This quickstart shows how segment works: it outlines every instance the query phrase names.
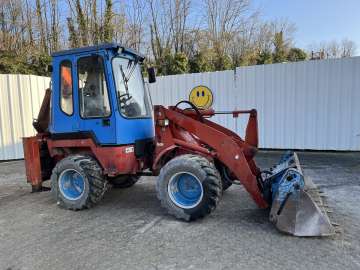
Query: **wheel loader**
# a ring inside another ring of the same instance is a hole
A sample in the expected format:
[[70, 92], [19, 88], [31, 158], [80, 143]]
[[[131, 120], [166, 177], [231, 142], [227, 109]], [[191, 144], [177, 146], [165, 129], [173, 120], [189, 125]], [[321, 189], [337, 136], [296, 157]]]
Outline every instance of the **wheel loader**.
[[[148, 69], [147, 83], [143, 78], [143, 55], [117, 44], [102, 44], [52, 53], [51, 78], [51, 87], [46, 90], [38, 117], [33, 123], [38, 135], [23, 139], [27, 179], [34, 192], [43, 190], [42, 182], [50, 179], [52, 196], [59, 206], [71, 210], [80, 210], [93, 207], [99, 202], [110, 187], [126, 188], [134, 185], [141, 176], [148, 175], [157, 176], [156, 187], [158, 199], [169, 214], [186, 221], [190, 221], [205, 217], [215, 210], [224, 191], [234, 183], [241, 183], [259, 208], [269, 208], [270, 219], [280, 231], [297, 236], [324, 236], [334, 234], [335, 230], [329, 219], [321, 195], [312, 181], [304, 176], [296, 153], [289, 152], [284, 155], [278, 164], [267, 170], [258, 169], [254, 159], [258, 148], [257, 110], [249, 110], [218, 112], [211, 109], [200, 109], [187, 100], [181, 101], [173, 106], [152, 105], [147, 84], [156, 82], [154, 67]], [[249, 116], [244, 139], [232, 131], [210, 120], [212, 116], [219, 113], [231, 114], [235, 117], [245, 115]]]

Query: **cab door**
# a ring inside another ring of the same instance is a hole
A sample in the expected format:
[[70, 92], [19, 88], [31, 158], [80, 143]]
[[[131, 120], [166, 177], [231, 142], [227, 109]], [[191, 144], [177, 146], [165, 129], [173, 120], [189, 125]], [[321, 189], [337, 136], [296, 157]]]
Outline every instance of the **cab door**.
[[80, 130], [77, 101], [77, 93], [75, 90], [74, 79], [76, 76], [74, 65], [75, 62], [72, 56], [65, 55], [60, 57], [54, 57], [53, 62], [54, 70], [52, 76], [52, 85], [53, 89], [52, 94], [51, 116], [50, 131], [54, 136], [66, 136], [70, 134], [78, 133]]
[[116, 143], [116, 125], [109, 85], [108, 74], [104, 60], [104, 54], [102, 53], [95, 54], [79, 55], [76, 62], [77, 82], [80, 123], [81, 131], [87, 133], [92, 136], [97, 143], [102, 145], [106, 144], [110, 145]]

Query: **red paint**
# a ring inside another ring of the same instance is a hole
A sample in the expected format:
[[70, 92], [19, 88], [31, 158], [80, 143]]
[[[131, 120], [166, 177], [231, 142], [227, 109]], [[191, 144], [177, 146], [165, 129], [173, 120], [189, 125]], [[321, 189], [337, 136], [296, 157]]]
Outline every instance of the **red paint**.
[[[152, 169], [157, 170], [161, 168], [163, 164], [155, 162], [167, 159], [163, 156], [171, 153], [171, 155], [179, 155], [185, 153], [197, 153], [211, 159], [217, 159], [227, 166], [230, 170], [243, 185], [250, 194], [259, 207], [264, 208], [269, 207], [263, 197], [257, 183], [257, 177], [260, 171], [253, 160], [258, 142], [256, 110], [242, 111], [235, 112], [236, 114], [245, 113], [250, 114], [249, 120], [246, 132], [246, 137], [245, 141], [235, 133], [221, 126], [206, 119], [199, 120], [197, 114], [172, 107], [166, 108], [162, 106], [155, 106], [156, 140], [155, 161]], [[168, 119], [169, 126], [158, 126], [159, 120], [164, 120]], [[163, 151], [170, 148], [173, 151]], [[205, 115], [210, 115], [210, 112], [206, 112]]]
[[102, 167], [105, 175], [114, 176], [121, 174], [135, 174], [147, 169], [147, 165], [153, 160], [152, 167], [155, 176], [165, 163], [175, 156], [187, 153], [195, 153], [203, 156], [211, 160], [217, 160], [226, 165], [234, 176], [239, 179], [245, 188], [250, 194], [259, 207], [266, 208], [268, 206], [259, 189], [257, 181], [260, 171], [253, 159], [256, 153], [258, 144], [258, 131], [256, 110], [228, 112], [235, 117], [245, 113], [250, 115], [247, 127], [245, 141], [235, 133], [223, 127], [204, 118], [212, 116], [217, 113], [212, 110], [200, 111], [200, 116], [196, 113], [187, 110], [185, 111], [174, 107], [166, 108], [162, 106], [155, 106], [155, 118], [156, 146], [151, 160], [137, 159], [135, 155], [133, 145], [104, 147], [96, 145], [92, 139], [51, 140], [47, 134], [40, 133], [36, 136], [23, 139], [27, 178], [33, 187], [41, 187], [42, 180], [42, 171], [40, 159], [40, 145], [46, 142], [51, 157], [58, 162], [67, 155], [80, 153], [94, 156]]
[[35, 136], [31, 137], [23, 138], [23, 145], [25, 162], [27, 181], [31, 184], [33, 188], [38, 189], [36, 188], [41, 188], [42, 178], [41, 168], [40, 155], [40, 146], [41, 138], [38, 136]]
[[95, 157], [103, 168], [105, 175], [114, 176], [121, 174], [134, 174], [144, 169], [141, 164], [145, 163], [135, 157], [134, 149], [134, 145], [120, 146], [113, 146], [105, 147], [96, 145], [92, 139], [82, 139], [60, 140], [56, 140], [48, 139], [47, 141], [50, 154], [52, 157], [61, 156], [65, 156], [72, 153], [86, 153]]
[[97, 146], [92, 139], [53, 140], [49, 138], [47, 134], [38, 133], [38, 135], [33, 137], [23, 138], [23, 143], [27, 181], [32, 184], [33, 190], [41, 190], [42, 182], [49, 179], [42, 179], [42, 171], [46, 168], [41, 168], [40, 147], [42, 143], [47, 143], [48, 148], [51, 158], [58, 162], [65, 157], [71, 154], [88, 154], [96, 158], [103, 169], [103, 173], [108, 176], [116, 176], [120, 174], [135, 174], [147, 168], [147, 161], [143, 159], [137, 159], [134, 152], [134, 145], [106, 147]]

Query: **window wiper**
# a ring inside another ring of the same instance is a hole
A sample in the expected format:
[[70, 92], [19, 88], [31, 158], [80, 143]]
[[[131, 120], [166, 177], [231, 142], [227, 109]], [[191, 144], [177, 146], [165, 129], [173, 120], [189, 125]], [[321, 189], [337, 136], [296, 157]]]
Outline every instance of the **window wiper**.
[[[125, 76], [125, 80], [128, 82], [130, 79], [135, 69], [137, 64], [138, 64], [139, 60], [139, 57], [136, 57], [130, 71], [129, 72], [127, 76]], [[130, 60], [129, 60], [129, 61], [133, 62]]]
[[119, 65], [120, 67], [120, 69], [123, 79], [126, 93], [129, 94], [128, 89], [128, 80], [125, 74], [121, 64]]
[[133, 73], [138, 62], [138, 58], [136, 58], [129, 73], [127, 77], [126, 76], [127, 81], [129, 81]]
[[128, 82], [130, 79], [134, 71], [136, 66], [139, 61], [139, 59], [140, 58], [136, 57], [134, 63], [131, 68], [131, 69], [128, 74], [127, 76], [126, 76], [121, 64], [120, 65], [120, 69], [123, 79], [125, 87], [126, 92], [128, 93]]

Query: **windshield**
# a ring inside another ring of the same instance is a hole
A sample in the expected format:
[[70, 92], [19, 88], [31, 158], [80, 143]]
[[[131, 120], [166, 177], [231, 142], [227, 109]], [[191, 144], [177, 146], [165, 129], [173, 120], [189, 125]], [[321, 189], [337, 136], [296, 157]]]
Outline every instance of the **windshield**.
[[139, 64], [136, 60], [130, 60], [125, 58], [117, 57], [112, 60], [115, 83], [116, 83], [117, 97], [120, 110], [121, 114], [126, 117], [130, 118], [134, 118], [151, 117], [151, 109], [148, 94], [145, 88], [144, 82], [142, 77], [141, 68]]

